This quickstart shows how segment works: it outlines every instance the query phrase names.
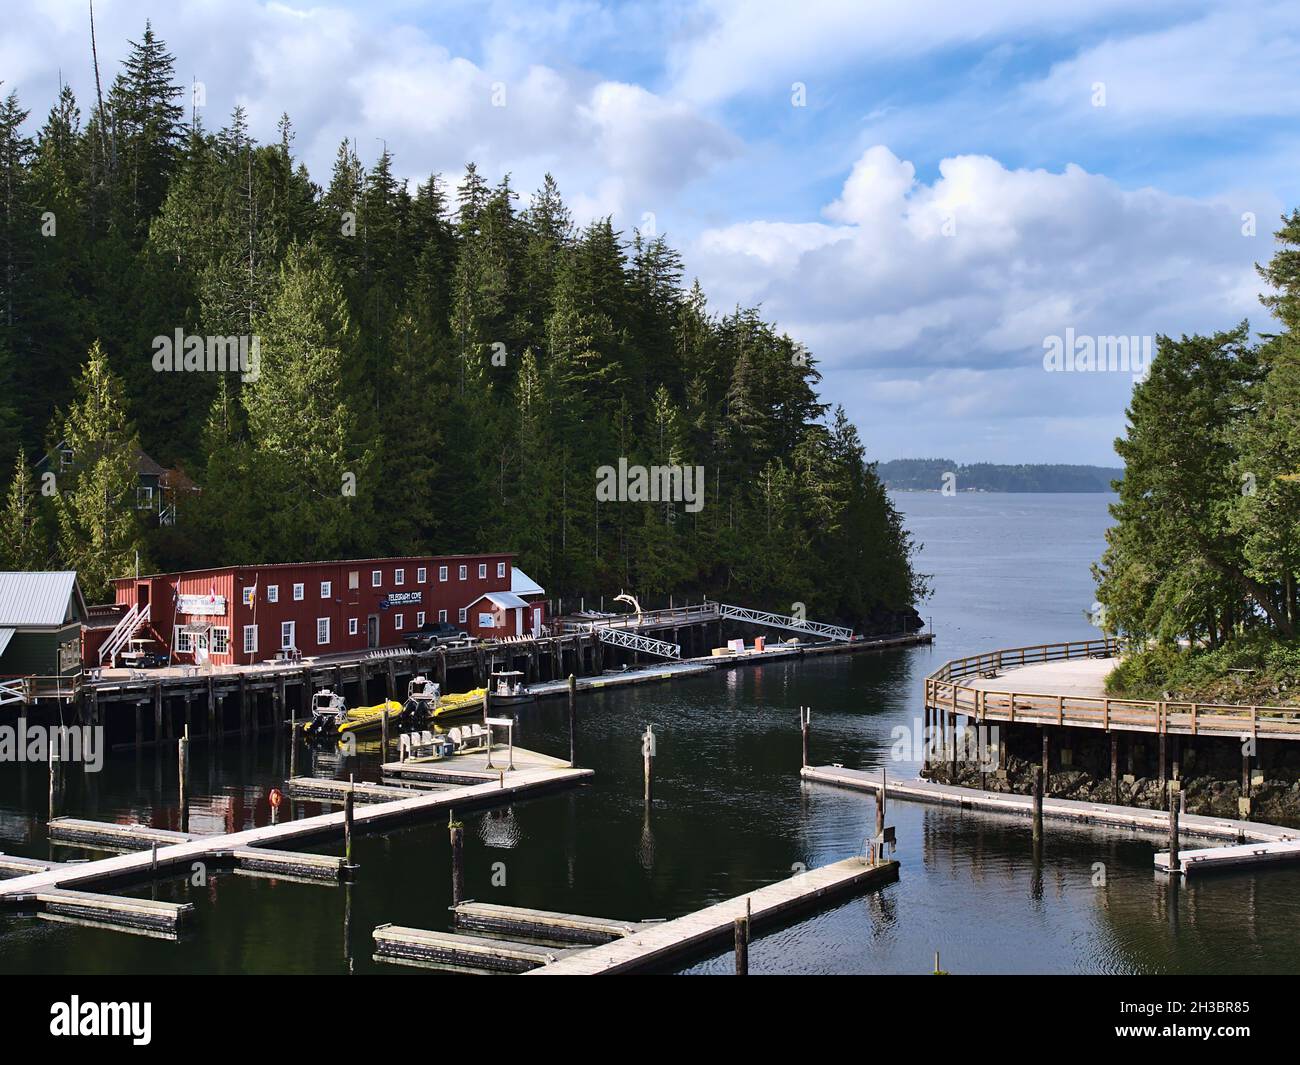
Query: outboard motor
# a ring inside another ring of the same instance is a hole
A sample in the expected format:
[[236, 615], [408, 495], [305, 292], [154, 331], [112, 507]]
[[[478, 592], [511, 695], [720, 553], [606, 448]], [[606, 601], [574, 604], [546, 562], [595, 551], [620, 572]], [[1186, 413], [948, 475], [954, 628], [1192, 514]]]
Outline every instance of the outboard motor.
[[308, 734], [314, 736], [330, 736], [337, 735], [339, 727], [346, 717], [347, 710], [344, 698], [328, 689], [324, 689], [314, 694], [312, 708], [312, 716], [307, 728]]

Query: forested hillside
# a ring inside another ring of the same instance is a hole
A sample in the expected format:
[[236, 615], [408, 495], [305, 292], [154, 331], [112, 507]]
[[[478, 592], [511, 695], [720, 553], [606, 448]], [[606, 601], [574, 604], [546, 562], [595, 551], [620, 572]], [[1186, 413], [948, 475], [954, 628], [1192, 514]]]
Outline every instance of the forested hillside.
[[1122, 478], [1122, 468], [1064, 464], [999, 464], [983, 463], [959, 464], [949, 459], [897, 459], [878, 464], [878, 475], [887, 488], [911, 491], [943, 491], [950, 484], [950, 491], [1066, 493], [1112, 491], [1112, 482]]
[[[749, 308], [715, 316], [664, 236], [617, 232], [608, 218], [576, 227], [553, 180], [522, 197], [504, 176], [490, 182], [470, 163], [458, 177], [429, 176], [410, 192], [386, 150], [366, 165], [346, 142], [323, 186], [295, 158], [293, 125], [286, 114], [272, 143], [256, 144], [240, 111], [212, 130], [177, 83], [167, 47], [147, 28], [119, 72], [103, 72], [103, 101], [78, 102], [66, 87], [42, 120], [11, 92], [0, 110], [0, 455], [13, 474], [0, 532], [6, 566], [76, 566], [91, 597], [103, 595], [107, 576], [142, 569], [411, 552], [511, 548], [553, 596], [631, 590], [649, 599], [706, 592], [858, 622], [908, 607], [923, 589], [911, 566], [912, 547], [851, 423], [818, 398], [816, 360]], [[598, 501], [595, 469], [619, 462], [704, 467], [704, 505]], [[157, 369], [157, 340], [183, 336], [256, 338], [253, 372]], [[151, 528], [132, 506], [136, 448], [190, 478], [202, 491], [179, 493], [176, 525]], [[63, 439], [76, 459], [50, 486], [32, 467]], [[383, 129], [365, 129], [354, 143], [375, 144]]]

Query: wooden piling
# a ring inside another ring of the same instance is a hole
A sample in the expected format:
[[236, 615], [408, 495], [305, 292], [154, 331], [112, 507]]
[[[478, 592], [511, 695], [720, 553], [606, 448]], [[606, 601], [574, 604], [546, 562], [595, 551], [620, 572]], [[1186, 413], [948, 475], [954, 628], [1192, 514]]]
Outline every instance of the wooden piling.
[[809, 764], [808, 759], [808, 748], [810, 721], [810, 708], [800, 706], [800, 718], [802, 745], [802, 767], [806, 768]]
[[646, 731], [642, 737], [644, 785], [644, 801], [648, 806], [653, 800], [653, 772], [654, 750], [654, 737], [651, 726], [647, 725]]
[[460, 905], [464, 900], [463, 836], [463, 826], [457, 822], [450, 820], [449, 825], [452, 865], [452, 899], [453, 905]]
[[1043, 829], [1042, 819], [1043, 815], [1043, 774], [1041, 768], [1036, 766], [1033, 771], [1033, 837], [1035, 841], [1041, 840]]
[[1042, 762], [1041, 766], [1042, 774], [1042, 789], [1045, 794], [1048, 789], [1048, 780], [1050, 768], [1050, 738], [1048, 729], [1045, 727], [1041, 727], [1042, 741]]
[[1110, 778], [1112, 803], [1119, 803], [1119, 783], [1118, 774], [1119, 752], [1119, 737], [1117, 732], [1110, 732]]
[[739, 976], [748, 975], [749, 922], [747, 917], [735, 917], [734, 922], [735, 962], [735, 973]]
[[386, 704], [381, 714], [381, 764], [388, 762], [389, 746], [389, 710]]
[[185, 734], [179, 739], [177, 748], [178, 758], [179, 813], [181, 831], [187, 832], [189, 817], [187, 781], [188, 783], [189, 741], [188, 726], [186, 726]]
[[1171, 792], [1169, 804], [1169, 863], [1168, 868], [1171, 875], [1177, 875], [1181, 873], [1181, 867], [1179, 855], [1179, 817], [1180, 791]]
[[569, 734], [569, 765], [572, 769], [576, 764], [576, 675], [570, 674], [568, 681], [568, 712]]
[[[354, 793], [351, 786], [344, 797], [344, 836], [345, 864], [352, 867], [352, 850], [354, 803]], [[352, 779], [350, 774], [350, 784]]]

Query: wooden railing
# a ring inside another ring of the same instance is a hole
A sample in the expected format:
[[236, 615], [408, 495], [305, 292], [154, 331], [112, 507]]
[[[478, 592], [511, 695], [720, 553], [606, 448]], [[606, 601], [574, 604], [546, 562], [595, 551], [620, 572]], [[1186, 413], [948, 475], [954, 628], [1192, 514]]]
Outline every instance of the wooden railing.
[[995, 691], [962, 683], [963, 678], [1000, 676], [1002, 670], [1027, 665], [1073, 659], [1118, 656], [1119, 641], [1109, 638], [996, 650], [949, 661], [925, 679], [925, 708], [940, 714], [961, 715], [977, 722], [992, 721], [1179, 734], [1300, 740], [1300, 708], [1271, 706], [1132, 699], [1016, 690], [1014, 674], [1001, 679], [1006, 683]]

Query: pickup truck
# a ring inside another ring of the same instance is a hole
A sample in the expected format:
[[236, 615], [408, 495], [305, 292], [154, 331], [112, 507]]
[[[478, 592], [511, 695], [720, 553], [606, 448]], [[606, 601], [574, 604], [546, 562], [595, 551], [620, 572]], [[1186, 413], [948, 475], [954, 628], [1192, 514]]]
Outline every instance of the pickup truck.
[[405, 641], [412, 650], [428, 650], [441, 644], [469, 638], [468, 634], [448, 622], [429, 622], [405, 634]]

